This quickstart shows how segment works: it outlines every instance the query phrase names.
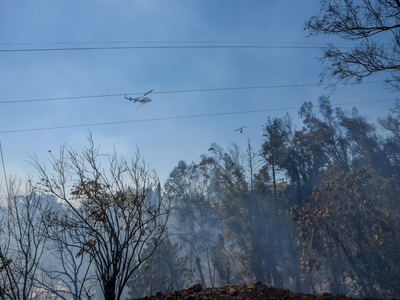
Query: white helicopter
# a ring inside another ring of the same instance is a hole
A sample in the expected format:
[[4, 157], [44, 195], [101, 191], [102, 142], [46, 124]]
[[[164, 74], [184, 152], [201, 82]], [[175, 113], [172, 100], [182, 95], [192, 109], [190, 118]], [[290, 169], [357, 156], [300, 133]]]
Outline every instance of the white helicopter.
[[125, 96], [126, 99], [130, 101], [136, 102], [140, 102], [141, 103], [139, 107], [136, 109], [139, 109], [143, 104], [153, 101], [150, 98], [146, 97], [144, 97], [153, 91], [154, 90], [150, 90], [150, 91], [144, 94], [143, 96], [136, 98], [129, 97]]

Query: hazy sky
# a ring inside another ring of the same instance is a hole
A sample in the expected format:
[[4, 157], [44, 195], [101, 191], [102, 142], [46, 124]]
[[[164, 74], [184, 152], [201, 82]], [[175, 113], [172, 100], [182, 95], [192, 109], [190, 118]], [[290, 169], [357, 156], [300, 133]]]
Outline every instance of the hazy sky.
[[[298, 109], [305, 100], [317, 103], [318, 97], [332, 92], [318, 84], [323, 65], [317, 59], [321, 54], [320, 48], [333, 40], [328, 37], [307, 37], [307, 32], [303, 31], [304, 22], [319, 11], [319, 1], [233, 0], [95, 0], [73, 0], [65, 1], [45, 0], [29, 1], [1, 0], [0, 6], [0, 137], [7, 173], [35, 174], [27, 159], [31, 150], [45, 163], [49, 150], [56, 152], [64, 144], [78, 150], [87, 145], [86, 139], [91, 131], [95, 142], [103, 152], [111, 153], [114, 149], [128, 159], [134, 155], [137, 147], [148, 164], [165, 180], [179, 160], [198, 161], [201, 154], [206, 153], [212, 142], [227, 148], [235, 142], [245, 151], [248, 138], [257, 151], [262, 141], [262, 128], [268, 117], [282, 117], [288, 112], [296, 122]], [[362, 85], [338, 87], [331, 97], [332, 103], [348, 111], [354, 105], [374, 123], [378, 116], [385, 116], [395, 96], [386, 86], [375, 82], [383, 76], [369, 78]], [[139, 96], [151, 89], [155, 90], [148, 96], [154, 101], [137, 109], [138, 105], [124, 99], [123, 95]], [[338, 40], [337, 44], [344, 47], [351, 44]], [[234, 130], [246, 125], [242, 134]], [[16, 51], [23, 50], [51, 49], [47, 51]], [[0, 180], [4, 181], [3, 171]]]

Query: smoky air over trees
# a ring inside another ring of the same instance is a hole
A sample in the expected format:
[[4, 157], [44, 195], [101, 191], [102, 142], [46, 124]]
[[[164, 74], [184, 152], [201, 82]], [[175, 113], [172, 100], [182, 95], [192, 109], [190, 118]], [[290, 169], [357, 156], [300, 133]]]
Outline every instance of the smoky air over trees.
[[390, 297], [399, 294], [399, 209], [396, 205], [399, 187], [397, 158], [398, 148], [393, 144], [397, 134], [388, 123], [393, 122], [391, 118], [382, 120], [378, 134], [377, 125], [371, 124], [353, 108], [350, 112], [332, 107], [327, 97], [320, 97], [317, 114], [310, 103], [304, 103], [300, 111], [303, 116], [304, 127], [299, 130], [294, 129], [289, 114], [281, 119], [268, 120], [264, 128], [264, 142], [261, 149], [253, 150], [250, 141], [247, 149], [241, 150], [235, 145], [225, 151], [215, 143], [199, 162], [189, 164], [181, 160], [171, 173], [165, 187], [172, 202], [172, 214], [176, 216], [177, 247], [187, 260], [186, 266], [190, 266], [197, 281], [209, 286], [259, 281], [303, 292], [321, 293], [325, 291], [362, 297]]
[[[389, 74], [385, 81], [395, 94], [399, 92], [400, 1], [374, 0], [322, 0], [320, 14], [306, 21], [305, 30], [311, 35], [333, 36], [357, 42], [354, 48], [327, 47], [323, 49], [321, 60], [325, 65], [320, 81], [331, 83], [331, 94], [303, 103], [297, 112], [300, 127], [289, 112], [282, 117], [266, 117], [260, 134], [261, 146], [255, 146], [250, 138], [243, 149], [233, 142], [229, 148], [214, 142], [197, 160], [177, 162], [163, 183], [159, 179], [156, 170], [148, 166], [138, 148], [132, 150], [132, 158], [124, 158], [115, 150], [112, 154], [104, 153], [90, 133], [84, 150], [78, 151], [65, 145], [58, 151], [49, 151], [48, 160], [44, 162], [32, 152], [28, 160], [37, 173], [23, 179], [8, 174], [1, 154], [5, 181], [0, 194], [0, 299], [133, 299], [154, 294], [172, 292], [200, 282], [204, 288], [249, 283], [257, 281], [297, 292], [319, 294], [328, 292], [356, 297], [392, 298], [400, 296], [400, 102], [395, 100], [393, 108], [375, 122], [362, 115], [356, 106], [347, 110], [332, 104], [330, 97], [339, 83], [361, 83], [365, 78], [378, 73]], [[236, 134], [243, 135], [250, 127], [242, 126]]]
[[[236, 144], [226, 150], [214, 143], [198, 162], [178, 162], [163, 187], [137, 155], [131, 164], [115, 156], [103, 156], [90, 139], [89, 147], [82, 155], [64, 147], [59, 157], [53, 157], [50, 173], [39, 162], [35, 162], [41, 175], [41, 182], [10, 180], [6, 206], [2, 206], [1, 283], [3, 297], [10, 298], [55, 295], [61, 298], [88, 299], [103, 294], [105, 299], [119, 299], [125, 293], [131, 298], [177, 290], [198, 282], [210, 287], [259, 281], [295, 291], [311, 293], [331, 292], [361, 297], [391, 297], [399, 295], [400, 281], [399, 252], [400, 212], [397, 204], [400, 187], [399, 140], [398, 119], [392, 116], [381, 119], [379, 124], [371, 124], [353, 108], [350, 112], [332, 106], [327, 97], [321, 97], [317, 108], [306, 102], [300, 110], [304, 126], [300, 129], [293, 128], [290, 116], [265, 121], [262, 149], [253, 149], [249, 139], [247, 149], [240, 149]], [[100, 161], [110, 167], [106, 172], [99, 167]]]

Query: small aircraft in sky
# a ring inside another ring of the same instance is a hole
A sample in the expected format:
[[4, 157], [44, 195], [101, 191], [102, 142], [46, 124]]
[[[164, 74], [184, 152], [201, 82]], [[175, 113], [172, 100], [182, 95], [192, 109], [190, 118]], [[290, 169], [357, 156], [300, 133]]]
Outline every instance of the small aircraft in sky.
[[144, 94], [143, 96], [136, 98], [129, 97], [125, 96], [125, 100], [126, 99], [130, 101], [133, 101], [135, 104], [135, 102], [139, 102], [141, 103], [139, 107], [136, 109], [139, 109], [143, 104], [153, 101], [150, 98], [146, 97], [144, 97], [153, 91], [154, 90], [150, 90], [150, 91]]
[[246, 126], [244, 126], [240, 127], [241, 128], [234, 130], [236, 131], [240, 131], [238, 132], [242, 133], [244, 128], [246, 128]]

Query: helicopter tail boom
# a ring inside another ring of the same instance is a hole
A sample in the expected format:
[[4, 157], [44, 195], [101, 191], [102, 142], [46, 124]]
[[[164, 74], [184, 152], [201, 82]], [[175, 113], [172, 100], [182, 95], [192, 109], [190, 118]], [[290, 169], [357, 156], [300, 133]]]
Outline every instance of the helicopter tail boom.
[[138, 101], [138, 99], [137, 98], [133, 98], [125, 96], [125, 100], [126, 99], [130, 101], [133, 101], [134, 103]]

